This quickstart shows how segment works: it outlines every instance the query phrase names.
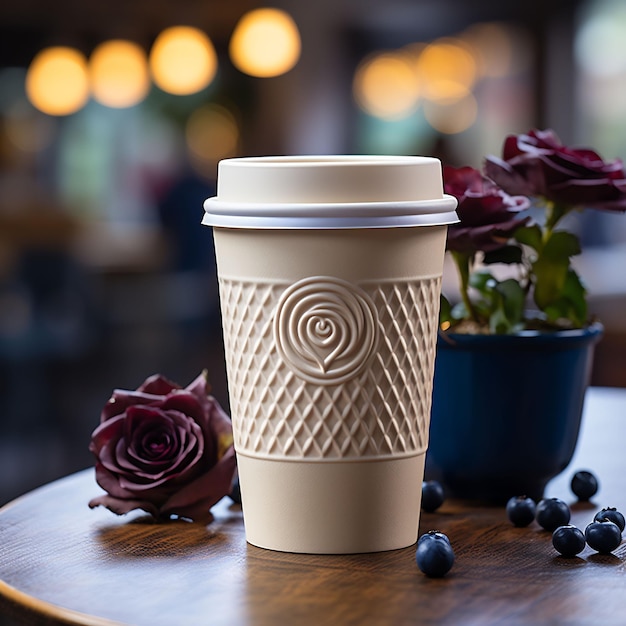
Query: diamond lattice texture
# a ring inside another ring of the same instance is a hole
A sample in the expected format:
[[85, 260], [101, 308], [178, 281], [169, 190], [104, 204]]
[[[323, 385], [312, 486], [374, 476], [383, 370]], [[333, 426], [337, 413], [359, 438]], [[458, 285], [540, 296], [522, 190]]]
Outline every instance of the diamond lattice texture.
[[372, 299], [378, 312], [379, 334], [378, 348], [368, 364], [356, 377], [337, 385], [318, 385], [300, 379], [278, 355], [272, 330], [274, 311], [282, 292], [290, 285], [220, 280], [220, 292], [232, 418], [236, 450], [251, 456], [285, 459], [342, 459], [412, 455], [426, 450], [430, 413], [440, 288], [439, 277], [418, 280], [359, 285]]

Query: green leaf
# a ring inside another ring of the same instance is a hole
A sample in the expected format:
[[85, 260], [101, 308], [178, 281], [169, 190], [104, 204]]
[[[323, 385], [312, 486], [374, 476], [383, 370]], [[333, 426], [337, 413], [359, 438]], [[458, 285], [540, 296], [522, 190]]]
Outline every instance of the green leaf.
[[441, 326], [444, 322], [451, 323], [452, 321], [452, 308], [450, 303], [446, 297], [441, 293], [440, 300], [439, 323]]
[[[547, 314], [550, 320], [554, 321], [557, 317], [564, 317], [578, 319], [579, 315], [575, 309], [581, 310], [580, 283], [576, 276], [570, 278], [570, 257], [580, 252], [580, 245], [577, 237], [570, 233], [560, 231], [552, 233], [532, 266], [535, 277], [534, 299], [539, 309]], [[571, 298], [568, 294], [569, 289], [572, 293]]]
[[489, 319], [489, 326], [491, 334], [506, 334], [510, 332], [512, 327], [503, 309], [499, 306], [492, 314]]
[[571, 303], [567, 299], [563, 298], [554, 302], [545, 309], [545, 313], [547, 321], [557, 327], [574, 328], [584, 326], [585, 320], [578, 317]]
[[534, 300], [540, 310], [544, 310], [552, 304], [561, 298], [568, 270], [569, 260], [553, 260], [542, 255], [533, 263], [533, 271], [535, 275], [534, 296]]
[[535, 224], [536, 225], [522, 227], [516, 230], [514, 234], [514, 239], [520, 243], [528, 246], [538, 252], [540, 252], [543, 246], [542, 232], [539, 225]]
[[581, 253], [580, 243], [578, 237], [572, 233], [561, 231], [553, 232], [545, 244], [542, 251], [542, 256], [556, 261], [565, 259], [569, 260], [570, 257]]
[[492, 300], [495, 294], [490, 294], [490, 298], [480, 298], [474, 301], [474, 310], [477, 320], [488, 320], [497, 304]]
[[570, 326], [579, 328], [584, 326], [587, 320], [587, 312], [586, 291], [578, 276], [574, 270], [570, 269], [566, 273], [562, 288], [542, 309], [546, 315], [549, 322], [554, 323], [565, 320], [568, 320]]
[[493, 290], [497, 282], [489, 270], [478, 270], [472, 273], [469, 278], [469, 284], [470, 286], [483, 294], [485, 294]]
[[497, 291], [501, 296], [502, 307], [507, 319], [513, 325], [520, 323], [523, 318], [525, 306], [526, 293], [515, 279], [508, 279], [499, 283], [496, 288]]
[[573, 269], [569, 269], [566, 279], [563, 292], [570, 305], [571, 310], [570, 319], [575, 322], [576, 326], [584, 326], [587, 320], [587, 305], [586, 296], [587, 292], [578, 275]]
[[486, 264], [498, 263], [513, 264], [518, 264], [522, 262], [522, 248], [512, 245], [510, 246], [505, 246], [496, 250], [491, 251], [484, 254], [483, 262]]
[[512, 279], [508, 279], [504, 281], [498, 282], [493, 291], [493, 305], [489, 315], [489, 324], [491, 332], [497, 334], [504, 334], [514, 332], [521, 325], [523, 318], [525, 299], [525, 292], [516, 280]]

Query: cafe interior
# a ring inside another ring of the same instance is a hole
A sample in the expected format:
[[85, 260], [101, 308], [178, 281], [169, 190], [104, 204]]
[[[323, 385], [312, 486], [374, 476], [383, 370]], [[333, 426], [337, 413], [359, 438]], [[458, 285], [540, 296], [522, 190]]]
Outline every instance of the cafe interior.
[[[204, 199], [216, 194], [217, 162], [228, 157], [260, 155], [369, 154], [433, 155], [450, 165], [480, 167], [485, 154], [499, 155], [505, 135], [535, 128], [553, 128], [565, 145], [592, 146], [606, 159], [626, 157], [626, 4], [619, 0], [472, 0], [279, 0], [267, 5], [256, 0], [109, 0], [105, 2], [23, 0], [0, 5], [0, 505], [41, 484], [93, 464], [88, 445], [102, 408], [115, 388], [135, 389], [149, 375], [159, 372], [184, 386], [206, 368], [215, 398], [229, 407], [211, 229], [201, 225]], [[589, 293], [590, 307], [606, 327], [592, 371], [592, 385], [626, 387], [626, 220], [622, 214], [595, 212], [572, 216], [585, 253], [575, 261]], [[445, 266], [443, 291], [454, 287], [454, 270]]]

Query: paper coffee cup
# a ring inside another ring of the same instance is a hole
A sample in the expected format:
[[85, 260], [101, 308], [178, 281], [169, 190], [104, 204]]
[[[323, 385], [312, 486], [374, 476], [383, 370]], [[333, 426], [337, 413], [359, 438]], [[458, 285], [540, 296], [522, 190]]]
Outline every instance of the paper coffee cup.
[[397, 549], [413, 544], [417, 538], [425, 454], [427, 446], [441, 279], [447, 224], [457, 221], [454, 197], [444, 195], [439, 160], [426, 157], [328, 157], [267, 157], [224, 160], [219, 164], [217, 196], [206, 201], [203, 223], [214, 227], [229, 392], [247, 541], [254, 545], [281, 551], [316, 553], [354, 553]]

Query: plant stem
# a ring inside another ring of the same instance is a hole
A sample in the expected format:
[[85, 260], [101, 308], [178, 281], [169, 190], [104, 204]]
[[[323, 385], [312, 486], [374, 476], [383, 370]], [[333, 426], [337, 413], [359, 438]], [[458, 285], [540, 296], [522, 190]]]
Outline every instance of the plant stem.
[[529, 295], [532, 287], [532, 263], [526, 256], [523, 260], [522, 265], [520, 269], [520, 275], [519, 282], [523, 287], [526, 299]]
[[544, 242], [548, 240], [552, 232], [556, 227], [558, 223], [571, 209], [571, 207], [550, 201], [546, 201], [546, 220], [543, 228]]
[[471, 319], [478, 322], [477, 316], [469, 295], [469, 285], [471, 258], [470, 255], [452, 251], [454, 252], [451, 253], [459, 274], [461, 288], [460, 289], [462, 300]]

